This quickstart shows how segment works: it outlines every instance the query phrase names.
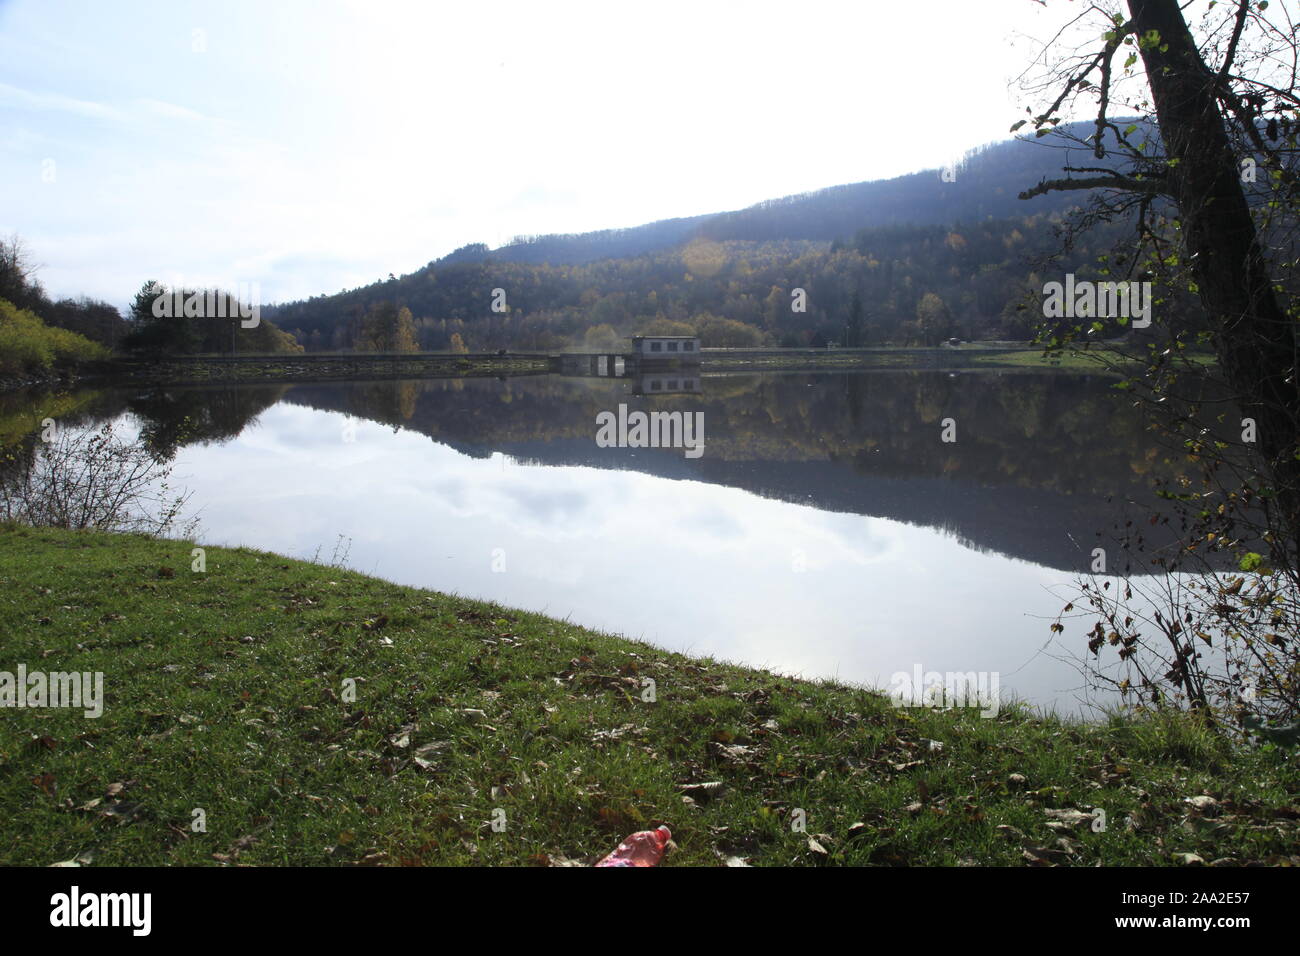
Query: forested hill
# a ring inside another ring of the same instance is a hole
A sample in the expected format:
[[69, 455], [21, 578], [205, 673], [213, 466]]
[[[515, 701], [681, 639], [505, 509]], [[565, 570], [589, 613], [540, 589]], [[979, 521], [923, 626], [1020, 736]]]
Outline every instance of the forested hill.
[[[850, 238], [860, 230], [891, 225], [941, 225], [1064, 211], [1079, 202], [1079, 196], [1056, 192], [1029, 200], [1018, 200], [1018, 194], [1044, 178], [1059, 178], [1062, 166], [1088, 158], [1085, 150], [1066, 150], [1047, 141], [1011, 139], [976, 148], [947, 170], [926, 170], [889, 179], [846, 184], [770, 200], [736, 211], [659, 221], [635, 227], [576, 234], [555, 234], [519, 237], [494, 251], [481, 244], [466, 246], [432, 264], [442, 265], [481, 260], [579, 265], [604, 258], [630, 257], [676, 246], [697, 238], [758, 241], [787, 239], [830, 240]], [[1091, 124], [1081, 123], [1061, 127], [1082, 139], [1093, 132]]]
[[[521, 239], [496, 250], [471, 244], [410, 274], [331, 295], [262, 310], [309, 349], [553, 350], [568, 347], [613, 348], [633, 333], [700, 334], [706, 346], [936, 344], [952, 335], [965, 339], [1028, 339], [1044, 281], [1066, 271], [1095, 276], [1098, 258], [1132, 230], [1126, 222], [1107, 223], [1073, 244], [1057, 262], [1048, 259], [1065, 248], [1058, 230], [1066, 210], [1086, 202], [1085, 192], [1053, 193], [1024, 202], [1016, 197], [1043, 179], [1060, 177], [1066, 164], [1087, 165], [1092, 156], [1043, 142], [1013, 140], [976, 149], [947, 173], [931, 170], [889, 180], [854, 184], [766, 202], [740, 211], [656, 222], [628, 229]], [[791, 307], [797, 289], [806, 293], [806, 311]], [[492, 308], [496, 289], [503, 290], [505, 309]], [[1092, 129], [1084, 123], [1075, 133], [1085, 137]]]
[[759, 240], [782, 239], [834, 239], [851, 237], [860, 230], [895, 225], [941, 225], [1060, 212], [1080, 202], [1078, 196], [1055, 192], [1029, 200], [1018, 200], [1018, 194], [1044, 178], [1058, 178], [1066, 161], [1080, 162], [1083, 150], [1074, 150], [1069, 161], [1063, 148], [1040, 141], [1013, 140], [982, 147], [969, 153], [963, 161], [945, 170], [927, 170], [890, 179], [837, 186], [809, 193], [767, 201], [740, 211], [710, 216], [698, 230], [704, 238]]
[[632, 257], [684, 243], [699, 234], [701, 228], [712, 216], [702, 215], [693, 217], [670, 219], [624, 229], [610, 229], [578, 234], [557, 234], [519, 238], [493, 252], [485, 244], [473, 244], [461, 248], [434, 263], [442, 266], [488, 259], [527, 263], [582, 264], [602, 259]]

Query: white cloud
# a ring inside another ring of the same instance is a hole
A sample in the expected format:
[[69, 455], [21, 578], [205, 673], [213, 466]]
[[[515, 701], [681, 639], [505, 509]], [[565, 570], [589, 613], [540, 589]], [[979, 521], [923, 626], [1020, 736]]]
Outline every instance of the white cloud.
[[119, 121], [124, 117], [118, 110], [104, 104], [46, 92], [35, 92], [0, 82], [0, 104], [7, 108], [44, 112], [53, 111], [71, 113], [82, 117], [112, 121]]

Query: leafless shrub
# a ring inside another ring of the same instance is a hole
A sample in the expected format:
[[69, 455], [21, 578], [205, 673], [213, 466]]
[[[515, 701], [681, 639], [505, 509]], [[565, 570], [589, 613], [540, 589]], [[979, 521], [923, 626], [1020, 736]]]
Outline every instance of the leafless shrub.
[[137, 443], [124, 441], [109, 423], [96, 430], [62, 428], [33, 448], [30, 467], [12, 469], [0, 484], [0, 519], [32, 526], [131, 532], [163, 535], [174, 527], [188, 498], [188, 493], [173, 493], [168, 484], [171, 466]]

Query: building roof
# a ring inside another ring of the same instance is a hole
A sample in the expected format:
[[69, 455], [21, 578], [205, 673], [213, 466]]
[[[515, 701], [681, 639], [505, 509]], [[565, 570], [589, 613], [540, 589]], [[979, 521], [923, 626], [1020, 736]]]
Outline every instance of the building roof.
[[698, 339], [699, 335], [635, 335], [631, 337], [633, 341], [640, 339], [665, 339], [688, 340]]

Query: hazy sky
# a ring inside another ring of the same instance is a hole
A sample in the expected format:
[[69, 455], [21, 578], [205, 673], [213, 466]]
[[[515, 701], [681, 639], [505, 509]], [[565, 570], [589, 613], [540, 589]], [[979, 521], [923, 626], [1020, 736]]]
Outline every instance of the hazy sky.
[[413, 270], [467, 242], [500, 245], [519, 233], [582, 231], [743, 207], [766, 198], [943, 165], [969, 147], [1003, 138], [1021, 111], [1008, 83], [1032, 53], [1011, 43], [1017, 34], [1036, 35], [1080, 10], [1077, 3], [1024, 0], [853, 0], [785, 2], [409, 3], [258, 0], [251, 2], [0, 0], [0, 232], [21, 234], [43, 267], [39, 277], [53, 295], [90, 294], [123, 306], [146, 278], [197, 283], [258, 282], [265, 302], [336, 291]]

